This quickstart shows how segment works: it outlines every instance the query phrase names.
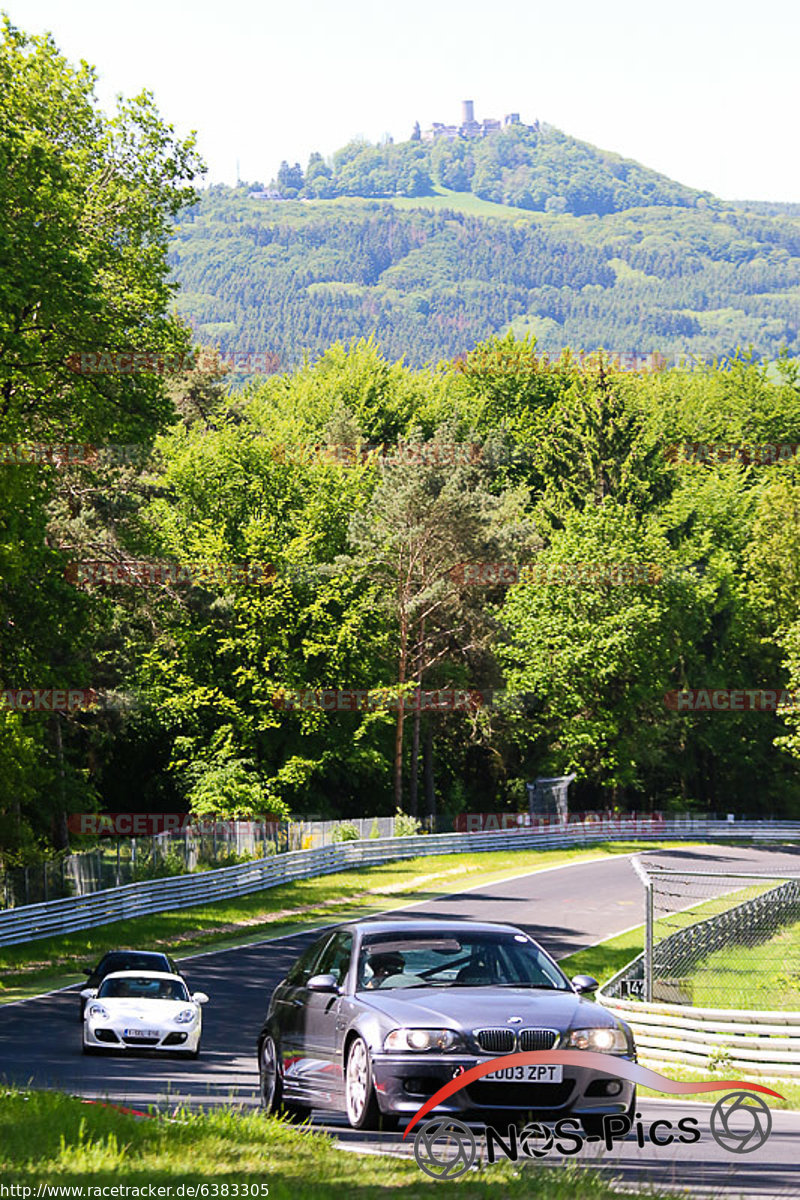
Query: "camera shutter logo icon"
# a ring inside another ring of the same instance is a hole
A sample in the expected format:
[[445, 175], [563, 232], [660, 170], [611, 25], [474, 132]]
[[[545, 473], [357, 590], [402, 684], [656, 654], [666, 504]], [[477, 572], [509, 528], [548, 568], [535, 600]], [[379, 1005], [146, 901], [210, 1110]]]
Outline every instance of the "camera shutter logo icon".
[[715, 1105], [710, 1116], [710, 1128], [712, 1136], [721, 1147], [731, 1153], [740, 1154], [750, 1153], [758, 1149], [768, 1140], [772, 1127], [772, 1117], [769, 1107], [761, 1097], [747, 1092], [739, 1091], [726, 1094]]
[[415, 1137], [413, 1153], [418, 1165], [425, 1173], [437, 1180], [456, 1179], [470, 1169], [476, 1157], [477, 1145], [475, 1137], [471, 1130], [461, 1122], [446, 1117], [430, 1120], [423, 1125]]

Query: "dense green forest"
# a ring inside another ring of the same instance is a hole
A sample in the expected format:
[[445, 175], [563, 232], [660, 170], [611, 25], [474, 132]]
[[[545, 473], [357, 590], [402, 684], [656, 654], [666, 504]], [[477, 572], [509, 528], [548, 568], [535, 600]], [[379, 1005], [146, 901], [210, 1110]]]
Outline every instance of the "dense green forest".
[[[66, 815], [91, 809], [236, 815], [272, 812], [337, 816], [405, 811], [446, 813], [523, 806], [526, 779], [576, 771], [575, 805], [800, 816], [800, 709], [788, 702], [764, 711], [678, 711], [665, 696], [679, 689], [800, 689], [800, 370], [790, 354], [639, 373], [618, 369], [604, 357], [543, 356], [548, 341], [521, 330], [496, 335], [535, 294], [564, 305], [560, 329], [601, 327], [605, 294], [629, 296], [608, 345], [646, 329], [643, 274], [662, 301], [676, 289], [747, 307], [760, 354], [797, 337], [786, 316], [798, 258], [792, 221], [766, 214], [687, 208], [679, 236], [674, 208], [661, 206], [597, 218], [544, 214], [548, 224], [485, 221], [465, 213], [293, 202], [272, 207], [227, 190], [191, 191], [200, 167], [191, 141], [178, 141], [145, 93], [110, 121], [97, 113], [90, 70], [66, 63], [52, 43], [5, 28], [0, 60], [7, 86], [0, 95], [4, 258], [0, 307], [0, 856], [15, 863], [68, 844]], [[151, 363], [186, 352], [191, 336], [172, 309], [193, 316], [201, 342], [282, 352], [287, 369], [234, 388], [223, 367], [203, 363], [180, 374], [162, 375]], [[148, 351], [149, 370], [82, 374], [66, 365], [77, 352]], [[37, 712], [13, 706], [19, 689], [93, 689], [104, 702]], [[674, 454], [676, 444], [783, 445], [777, 453]], [[70, 456], [64, 446], [136, 447]], [[398, 322], [364, 338], [390, 312]], [[302, 344], [324, 351], [295, 363]]]
[[241, 350], [276, 353], [285, 369], [324, 351], [333, 341], [374, 336], [387, 356], [418, 366], [463, 354], [485, 337], [512, 329], [516, 334], [534, 333], [540, 349], [558, 353], [566, 345], [588, 351], [601, 346], [616, 352], [660, 352], [672, 361], [681, 356], [709, 360], [750, 346], [758, 356], [775, 357], [784, 345], [793, 356], [800, 352], [800, 219], [701, 199], [695, 207], [638, 200], [640, 206], [605, 215], [533, 214], [452, 191], [426, 199], [279, 201], [250, 198], [248, 189], [217, 186], [205, 190], [197, 204], [182, 214], [168, 257], [179, 286], [178, 309], [200, 338], [230, 352]]

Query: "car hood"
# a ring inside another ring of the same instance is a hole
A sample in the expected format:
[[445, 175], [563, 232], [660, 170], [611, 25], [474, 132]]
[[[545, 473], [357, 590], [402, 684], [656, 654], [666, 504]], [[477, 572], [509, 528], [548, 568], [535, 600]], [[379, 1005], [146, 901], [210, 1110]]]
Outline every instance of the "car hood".
[[185, 1001], [147, 999], [141, 1000], [122, 998], [100, 998], [88, 1002], [87, 1011], [93, 1002], [104, 1007], [112, 1019], [123, 1019], [156, 1025], [174, 1020], [178, 1013], [187, 1008], [198, 1008], [195, 1004]]
[[[460, 1028], [467, 1031], [487, 1027], [523, 1028], [528, 1027], [565, 1029], [591, 1026], [612, 1027], [618, 1024], [613, 1015], [596, 1003], [572, 992], [539, 990], [525, 988], [437, 987], [420, 989], [399, 989], [383, 994], [360, 992], [359, 999], [398, 1025], [409, 1026]], [[521, 1021], [508, 1025], [511, 1017], [521, 1017]]]

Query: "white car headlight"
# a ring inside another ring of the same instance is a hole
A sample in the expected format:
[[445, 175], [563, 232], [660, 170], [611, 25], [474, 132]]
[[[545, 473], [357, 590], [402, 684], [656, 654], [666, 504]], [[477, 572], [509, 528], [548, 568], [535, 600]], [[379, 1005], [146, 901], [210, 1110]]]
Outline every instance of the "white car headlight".
[[392, 1031], [387, 1035], [384, 1044], [384, 1050], [388, 1052], [405, 1051], [416, 1051], [421, 1052], [433, 1050], [447, 1051], [461, 1045], [461, 1039], [456, 1032], [449, 1029], [398, 1028]]
[[176, 1023], [181, 1024], [192, 1022], [196, 1015], [196, 1009], [192, 1008], [188, 1008], [181, 1010], [174, 1019]]
[[88, 1007], [88, 1016], [105, 1020], [110, 1020], [109, 1014], [106, 1008], [100, 1004], [96, 1003], [91, 1003]]
[[615, 1027], [604, 1027], [573, 1030], [569, 1033], [567, 1044], [569, 1048], [611, 1053], [627, 1053], [629, 1048], [627, 1038], [623, 1030]]

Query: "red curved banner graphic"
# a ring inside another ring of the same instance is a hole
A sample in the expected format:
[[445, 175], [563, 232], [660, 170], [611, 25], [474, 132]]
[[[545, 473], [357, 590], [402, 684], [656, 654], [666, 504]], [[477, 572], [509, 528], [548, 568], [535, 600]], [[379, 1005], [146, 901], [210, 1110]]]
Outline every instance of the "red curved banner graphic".
[[679, 1082], [632, 1061], [600, 1052], [573, 1050], [558, 1051], [533, 1051], [502, 1055], [483, 1062], [459, 1075], [434, 1093], [417, 1111], [403, 1135], [404, 1140], [413, 1127], [429, 1113], [434, 1107], [484, 1075], [503, 1068], [539, 1064], [551, 1064], [587, 1067], [670, 1095], [685, 1095], [726, 1090], [731, 1088], [762, 1093], [784, 1100], [781, 1094], [765, 1086], [736, 1079], [702, 1082]]

